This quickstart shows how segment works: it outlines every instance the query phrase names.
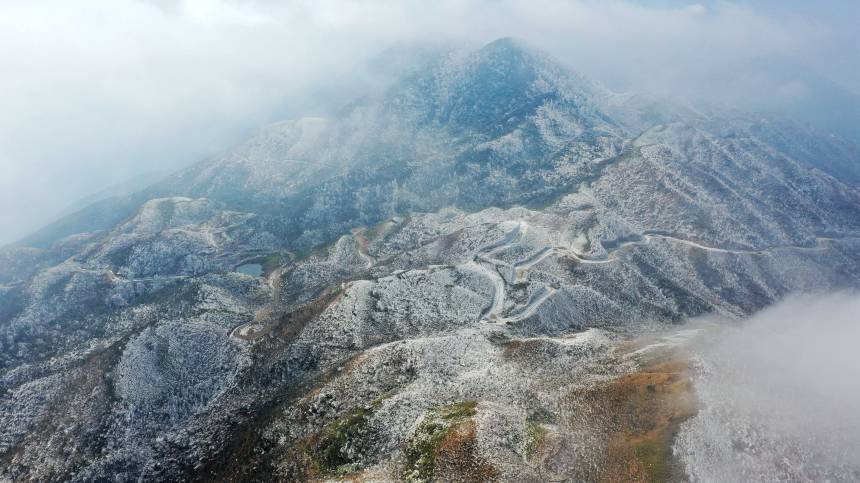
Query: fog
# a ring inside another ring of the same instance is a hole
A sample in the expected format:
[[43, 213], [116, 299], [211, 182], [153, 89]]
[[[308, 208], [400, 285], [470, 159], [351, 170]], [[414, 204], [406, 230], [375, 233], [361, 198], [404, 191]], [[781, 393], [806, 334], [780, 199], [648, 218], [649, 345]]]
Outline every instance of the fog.
[[860, 337], [860, 296], [856, 292], [830, 295], [792, 297], [755, 315], [733, 328], [724, 324], [709, 329], [694, 348], [697, 369], [694, 384], [700, 405], [699, 414], [684, 424], [676, 442], [676, 450], [694, 481], [856, 481], [860, 476], [860, 355], [856, 347]]
[[642, 90], [743, 105], [754, 97], [766, 108], [807, 98], [807, 104], [818, 102], [822, 85], [832, 95], [853, 102], [860, 91], [860, 44], [856, 27], [860, 9], [854, 2], [764, 1], [760, 2], [512, 1], [411, 1], [399, 2], [187, 0], [84, 0], [19, 0], [0, 3], [0, 204], [0, 245], [14, 241], [59, 215], [77, 200], [144, 173], [170, 171], [229, 148], [262, 125], [281, 118], [324, 113], [379, 80], [371, 67], [386, 64], [385, 51], [424, 45], [477, 46], [502, 36], [515, 36], [548, 51], [573, 68], [619, 91]]

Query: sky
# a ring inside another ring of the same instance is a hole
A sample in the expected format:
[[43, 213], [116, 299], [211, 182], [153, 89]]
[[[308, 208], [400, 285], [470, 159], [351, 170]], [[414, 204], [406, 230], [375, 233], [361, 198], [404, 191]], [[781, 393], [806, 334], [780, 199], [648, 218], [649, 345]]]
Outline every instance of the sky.
[[732, 72], [761, 58], [787, 58], [830, 79], [851, 93], [860, 93], [860, 37], [855, 26], [860, 18], [860, 2], [783, 0], [696, 2], [501, 0], [378, 1], [130, 0], [1, 0], [0, 13], [0, 245], [16, 240], [55, 218], [77, 200], [145, 173], [170, 171], [227, 150], [260, 127], [277, 119], [319, 114], [333, 91], [374, 82], [365, 65], [388, 49], [429, 43], [475, 47], [499, 37], [514, 36], [550, 52], [567, 65], [617, 91], [644, 90], [679, 93], [704, 84], [718, 72]]

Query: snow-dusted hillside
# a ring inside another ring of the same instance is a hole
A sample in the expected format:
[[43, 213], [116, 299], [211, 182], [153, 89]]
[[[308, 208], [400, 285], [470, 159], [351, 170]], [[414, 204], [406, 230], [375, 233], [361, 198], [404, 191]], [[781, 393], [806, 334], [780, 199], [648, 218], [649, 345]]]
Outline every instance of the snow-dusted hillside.
[[[301, 480], [355, 477], [371, 480], [612, 480], [628, 469], [643, 477], [667, 477], [671, 434], [691, 411], [684, 358], [666, 331], [686, 318], [709, 313], [738, 319], [795, 292], [860, 286], [860, 195], [856, 174], [860, 149], [793, 123], [750, 114], [719, 115], [609, 92], [516, 41], [502, 39], [474, 52], [448, 54], [408, 72], [380, 95], [357, 101], [338, 118], [286, 121], [272, 125], [231, 152], [188, 168], [133, 196], [101, 202], [41, 231], [33, 245], [0, 249], [0, 480]], [[620, 417], [629, 400], [644, 413]], [[259, 277], [236, 270], [250, 264], [262, 268]]]

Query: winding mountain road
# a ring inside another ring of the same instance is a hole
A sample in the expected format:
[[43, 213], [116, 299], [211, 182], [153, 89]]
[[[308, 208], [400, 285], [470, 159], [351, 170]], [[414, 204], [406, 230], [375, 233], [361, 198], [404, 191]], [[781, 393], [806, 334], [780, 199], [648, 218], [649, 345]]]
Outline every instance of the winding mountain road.
[[509, 317], [502, 318], [498, 319], [500, 323], [507, 323], [518, 322], [532, 316], [556, 291], [556, 289], [550, 286], [544, 286], [535, 293], [524, 307], [518, 312]]
[[815, 246], [786, 245], [769, 247], [758, 250], [732, 249], [709, 246], [696, 242], [663, 234], [649, 233], [643, 234], [637, 240], [627, 241], [608, 251], [604, 258], [594, 259], [586, 258], [567, 247], [546, 246], [534, 252], [525, 258], [512, 264], [492, 257], [510, 248], [521, 241], [528, 228], [526, 221], [519, 221], [516, 227], [499, 240], [481, 248], [469, 263], [488, 278], [493, 286], [493, 297], [490, 305], [481, 316], [481, 320], [501, 324], [518, 322], [532, 316], [557, 290], [549, 286], [544, 286], [532, 295], [527, 303], [519, 308], [516, 313], [508, 317], [502, 316], [506, 299], [506, 284], [498, 269], [499, 266], [512, 267], [516, 282], [523, 281], [528, 270], [549, 257], [557, 254], [571, 258], [584, 265], [596, 265], [609, 264], [618, 260], [618, 252], [630, 246], [646, 245], [657, 239], [707, 252], [734, 255], [761, 255], [778, 250], [795, 250], [814, 251], [827, 249], [822, 244], [827, 241], [858, 240], [860, 237], [817, 237]]

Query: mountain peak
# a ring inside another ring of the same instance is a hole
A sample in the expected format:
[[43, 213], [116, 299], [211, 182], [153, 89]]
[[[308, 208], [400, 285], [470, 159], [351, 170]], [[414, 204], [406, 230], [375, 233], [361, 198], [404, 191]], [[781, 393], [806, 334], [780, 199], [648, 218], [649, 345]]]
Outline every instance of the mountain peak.
[[505, 60], [517, 63], [519, 68], [533, 70], [537, 76], [538, 74], [566, 77], [575, 77], [583, 81], [581, 76], [550, 54], [521, 39], [513, 37], [502, 37], [489, 43], [472, 53], [473, 59], [478, 63]]
[[534, 48], [524, 41], [511, 37], [503, 37], [487, 44], [470, 55], [473, 65], [477, 67], [486, 66], [502, 67], [510, 73], [514, 73], [534, 79], [541, 76], [562, 77], [574, 75], [570, 70], [548, 54], [538, 49]]
[[502, 37], [484, 45], [480, 50], [484, 52], [525, 52], [533, 50], [525, 41], [514, 37]]
[[435, 62], [404, 77], [389, 93], [389, 104], [400, 109], [412, 110], [421, 123], [432, 122], [444, 125], [451, 130], [486, 134], [496, 136], [507, 132], [546, 103], [570, 103], [584, 108], [583, 113], [596, 111], [591, 100], [599, 90], [594, 84], [568, 69], [549, 55], [515, 38], [505, 37], [496, 40], [475, 51], [454, 53], [442, 56]]

